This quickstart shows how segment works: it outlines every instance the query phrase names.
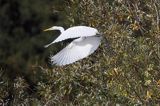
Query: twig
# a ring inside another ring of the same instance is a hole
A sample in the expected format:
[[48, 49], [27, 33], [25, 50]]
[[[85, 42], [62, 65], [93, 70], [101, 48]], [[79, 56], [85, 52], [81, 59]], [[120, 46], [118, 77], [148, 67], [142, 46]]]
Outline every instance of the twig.
[[154, 0], [154, 6], [156, 13], [157, 26], [157, 30], [159, 31], [160, 30], [159, 25], [160, 27], [160, 15], [158, 7], [158, 3], [157, 0]]

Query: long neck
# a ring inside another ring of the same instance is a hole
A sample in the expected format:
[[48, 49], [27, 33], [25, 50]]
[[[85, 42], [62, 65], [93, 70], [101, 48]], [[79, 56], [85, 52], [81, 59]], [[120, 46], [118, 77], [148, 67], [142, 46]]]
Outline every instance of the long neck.
[[64, 28], [59, 26], [55, 26], [54, 29], [55, 30], [59, 30], [61, 33], [64, 32]]

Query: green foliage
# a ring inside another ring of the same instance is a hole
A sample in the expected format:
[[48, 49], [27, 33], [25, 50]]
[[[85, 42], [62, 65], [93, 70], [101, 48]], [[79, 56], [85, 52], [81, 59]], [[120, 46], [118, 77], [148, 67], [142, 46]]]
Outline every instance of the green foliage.
[[33, 64], [37, 64], [35, 63], [37, 62], [45, 64], [44, 60], [46, 59], [44, 55], [46, 53], [44, 50], [43, 45], [45, 45], [49, 36], [44, 35], [43, 30], [44, 28], [48, 28], [49, 27], [58, 20], [57, 16], [52, 14], [51, 7], [54, 3], [54, 2], [34, 0], [35, 1], [29, 0], [22, 0], [24, 1], [15, 0], [9, 1], [11, 0], [1, 0], [0, 3], [0, 33], [0, 58], [1, 56], [0, 62], [0, 66], [5, 69], [8, 73], [8, 74], [13, 73], [15, 73], [15, 75], [12, 74], [13, 78], [14, 77], [18, 74], [24, 73], [28, 74], [28, 70], [32, 70], [31, 68]]
[[[123, 0], [112, 0], [108, 1], [104, 0], [70, 0], [63, 4], [63, 12], [61, 7], [57, 7], [56, 14], [62, 14], [66, 18], [64, 22], [66, 26], [85, 25], [96, 27], [103, 35], [103, 40], [99, 49], [92, 55], [73, 64], [61, 67], [56, 66], [50, 67], [43, 65], [34, 65], [33, 71], [31, 72], [33, 77], [29, 80], [23, 75], [18, 76], [12, 81], [6, 81], [6, 75], [2, 74], [0, 77], [2, 80], [0, 91], [1, 96], [0, 100], [4, 101], [6, 97], [12, 96], [10, 101], [6, 102], [12, 105], [17, 105], [24, 104], [36, 106], [39, 105], [47, 105], [45, 106], [55, 105], [114, 105], [118, 104], [123, 105], [159, 105], [160, 99], [160, 28], [159, 30], [160, 25], [159, 21], [160, 15], [160, 2], [157, 0], [142, 0], [144, 1], [137, 0], [133, 1]], [[4, 72], [2, 68], [2, 73]]]

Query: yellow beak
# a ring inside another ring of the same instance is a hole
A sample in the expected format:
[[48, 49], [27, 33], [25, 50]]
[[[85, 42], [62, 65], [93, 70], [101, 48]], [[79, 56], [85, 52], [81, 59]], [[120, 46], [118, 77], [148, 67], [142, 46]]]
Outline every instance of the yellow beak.
[[42, 31], [48, 31], [53, 29], [49, 28]]

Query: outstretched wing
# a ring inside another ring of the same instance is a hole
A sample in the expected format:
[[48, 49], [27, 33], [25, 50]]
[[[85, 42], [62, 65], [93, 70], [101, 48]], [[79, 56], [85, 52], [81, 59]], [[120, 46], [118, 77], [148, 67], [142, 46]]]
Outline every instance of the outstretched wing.
[[95, 36], [97, 33], [98, 35], [98, 33], [97, 29], [91, 27], [83, 26], [77, 26], [69, 28], [62, 33], [61, 33], [59, 37], [57, 38], [51, 43], [45, 46], [46, 47], [47, 47], [54, 43], [59, 42], [63, 40], [69, 39], [72, 38], [82, 37]]
[[81, 39], [83, 38], [79, 38], [75, 40], [66, 47], [60, 51], [60, 52], [55, 55], [56, 56], [51, 57], [51, 60], [52, 64], [55, 64], [60, 66], [68, 64], [70, 64], [86, 57], [94, 52], [98, 47], [100, 45], [101, 37], [94, 36], [92, 37], [88, 37]]

